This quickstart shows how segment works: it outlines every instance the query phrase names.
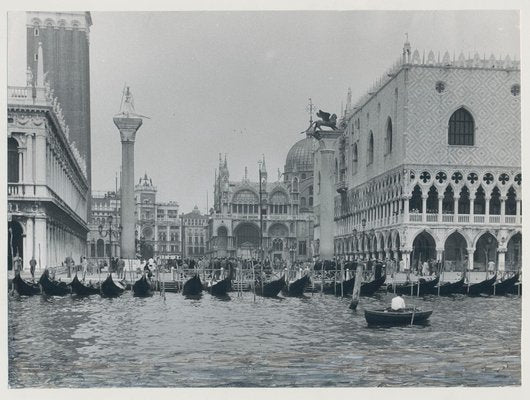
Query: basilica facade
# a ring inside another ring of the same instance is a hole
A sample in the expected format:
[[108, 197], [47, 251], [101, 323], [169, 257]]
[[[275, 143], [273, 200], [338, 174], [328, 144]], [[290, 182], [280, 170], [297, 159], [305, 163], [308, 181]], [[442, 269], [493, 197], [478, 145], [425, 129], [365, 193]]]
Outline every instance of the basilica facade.
[[246, 168], [243, 178], [239, 181], [231, 180], [226, 157], [223, 162], [220, 155], [218, 172], [215, 179], [214, 196], [214, 207], [209, 211], [207, 253], [210, 257], [235, 257], [291, 261], [310, 259], [312, 255], [310, 246], [313, 235], [313, 216], [312, 212], [313, 198], [313, 169], [312, 138], [306, 137], [292, 147], [287, 156], [284, 173], [279, 175], [275, 182], [269, 180], [265, 160], [261, 161], [257, 181], [250, 181]]
[[[340, 132], [331, 140], [320, 139], [320, 153], [325, 150], [331, 154], [325, 169], [331, 174], [322, 174], [322, 165], [315, 169], [315, 187], [327, 186], [321, 181], [330, 176], [334, 189], [333, 221], [325, 221], [317, 214], [318, 233], [323, 225], [332, 225], [334, 255], [346, 258], [371, 258], [405, 260], [406, 264], [414, 266], [428, 259], [444, 261], [446, 269], [461, 270], [483, 270], [492, 260], [500, 271], [521, 268], [521, 184], [520, 64], [510, 58], [450, 56], [447, 52], [442, 57], [431, 52], [422, 55], [417, 51], [412, 52], [409, 43], [405, 43], [402, 57], [369, 92], [354, 105], [348, 100]], [[316, 199], [319, 205], [322, 200], [319, 192]], [[319, 241], [326, 238], [314, 237]]]

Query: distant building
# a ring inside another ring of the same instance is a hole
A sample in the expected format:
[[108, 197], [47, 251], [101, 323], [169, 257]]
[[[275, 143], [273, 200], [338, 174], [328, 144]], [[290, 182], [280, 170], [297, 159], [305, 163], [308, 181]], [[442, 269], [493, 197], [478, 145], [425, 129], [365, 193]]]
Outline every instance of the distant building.
[[[59, 266], [68, 257], [72, 257], [77, 264], [86, 253], [87, 227], [87, 204], [90, 196], [86, 162], [69, 136], [67, 125], [60, 110], [60, 106], [53, 94], [48, 83], [44, 80], [42, 62], [34, 70], [41, 73], [36, 76], [28, 71], [27, 87], [9, 87], [7, 101], [8, 185], [7, 189], [8, 205], [8, 233], [7, 237], [8, 259], [8, 269], [12, 267], [12, 256], [18, 254], [23, 260], [24, 268], [29, 268], [29, 261], [33, 257], [37, 260], [38, 268]], [[42, 55], [42, 47], [37, 52]]]
[[[521, 264], [521, 182], [520, 64], [508, 58], [452, 57], [447, 53], [440, 58], [430, 52], [423, 58], [406, 43], [402, 57], [377, 85], [353, 107], [349, 103], [343, 121], [344, 130], [330, 145], [320, 141], [320, 148], [332, 155], [329, 159], [330, 165], [318, 165], [315, 171], [316, 186], [333, 184], [336, 190], [333, 221], [320, 219], [320, 225], [333, 225], [334, 254], [350, 258], [381, 258], [404, 259], [407, 264], [415, 266], [428, 259], [445, 261], [446, 267], [460, 270], [464, 268], [484, 270], [489, 261], [494, 261], [500, 270], [518, 268]], [[318, 173], [328, 169], [332, 174]]]
[[[226, 159], [219, 159], [219, 172], [216, 177], [214, 191], [214, 206], [210, 213], [208, 224], [208, 255], [215, 257], [236, 256], [246, 258], [259, 258], [261, 249], [264, 258], [292, 261], [309, 259], [312, 255], [310, 248], [313, 235], [313, 216], [312, 212], [313, 196], [312, 173], [313, 169], [312, 138], [308, 137], [296, 143], [288, 153], [282, 181], [280, 173], [276, 182], [269, 181], [264, 159], [260, 164], [261, 190], [260, 194], [260, 181], [250, 181], [246, 170], [242, 181], [231, 181]], [[260, 235], [260, 197], [262, 204], [262, 230]]]
[[[136, 227], [138, 244], [137, 249], [140, 254], [140, 244], [149, 256], [158, 257], [163, 259], [181, 257], [181, 227], [179, 215], [179, 206], [176, 201], [164, 202], [157, 202], [156, 197], [157, 189], [153, 184], [151, 179], [145, 174], [135, 187], [136, 211]], [[92, 192], [92, 218], [90, 222], [90, 231], [88, 245], [90, 258], [108, 260], [109, 256], [120, 257], [119, 239], [112, 237], [112, 254], [111, 251], [111, 241], [108, 235], [104, 238], [99, 232], [99, 226], [103, 226], [103, 231], [107, 231], [109, 224], [109, 215], [113, 220], [114, 229], [119, 229], [120, 219], [120, 201], [119, 192], [111, 191], [107, 192]]]
[[207, 242], [207, 236], [208, 216], [201, 214], [197, 206], [195, 206], [192, 212], [181, 215], [182, 228], [183, 232], [182, 238], [183, 242], [182, 247], [184, 250], [184, 257], [193, 258], [199, 256], [204, 256]]

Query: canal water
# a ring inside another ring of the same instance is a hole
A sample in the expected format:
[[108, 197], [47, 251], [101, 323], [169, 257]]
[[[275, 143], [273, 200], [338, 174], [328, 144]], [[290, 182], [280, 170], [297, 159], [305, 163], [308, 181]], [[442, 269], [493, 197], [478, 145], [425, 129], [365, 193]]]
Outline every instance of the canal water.
[[468, 297], [411, 299], [405, 295], [406, 303], [434, 309], [428, 326], [372, 328], [365, 323], [363, 310], [385, 306], [391, 301], [392, 294], [379, 294], [372, 298], [362, 298], [357, 312], [348, 309], [349, 300], [328, 295], [310, 294], [305, 298], [264, 299], [245, 292], [241, 298], [233, 292], [229, 299], [217, 299], [205, 293], [200, 299], [186, 299], [181, 294], [168, 293], [165, 300], [157, 294], [150, 298], [135, 298], [129, 291], [117, 299], [35, 296], [9, 298], [9, 385], [14, 387], [268, 387], [483, 386], [521, 385], [520, 341], [521, 315], [521, 299], [517, 297]]

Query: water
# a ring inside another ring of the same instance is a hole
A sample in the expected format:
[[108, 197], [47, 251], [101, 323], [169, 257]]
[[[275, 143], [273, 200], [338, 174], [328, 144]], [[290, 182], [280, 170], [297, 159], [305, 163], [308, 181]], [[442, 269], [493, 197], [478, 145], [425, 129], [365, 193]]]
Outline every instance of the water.
[[[250, 292], [238, 298], [234, 292], [229, 300], [219, 300], [205, 293], [200, 299], [186, 299], [180, 294], [168, 293], [165, 301], [157, 294], [147, 299], [135, 298], [129, 292], [116, 299], [66, 297], [9, 297], [9, 382], [12, 387], [208, 387], [421, 386], [490, 386], [521, 385], [520, 345], [521, 299], [517, 297], [467, 297], [414, 299], [414, 305], [435, 309], [428, 326], [369, 328], [365, 322], [363, 310], [389, 305], [392, 294], [382, 294], [372, 298], [362, 298], [357, 312], [348, 309], [349, 300], [315, 294], [306, 298], [270, 299], [254, 298]], [[405, 297], [408, 306], [411, 298]]]

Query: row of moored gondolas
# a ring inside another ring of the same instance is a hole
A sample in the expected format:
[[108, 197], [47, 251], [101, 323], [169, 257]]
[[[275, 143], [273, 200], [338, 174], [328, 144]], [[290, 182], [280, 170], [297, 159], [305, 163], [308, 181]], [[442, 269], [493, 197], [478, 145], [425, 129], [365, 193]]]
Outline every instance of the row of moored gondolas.
[[[371, 281], [361, 283], [360, 296], [371, 296], [379, 290], [413, 296], [436, 295], [445, 296], [459, 294], [466, 294], [472, 296], [477, 296], [482, 294], [491, 295], [521, 294], [522, 288], [518, 274], [497, 282], [497, 275], [477, 283], [467, 284], [463, 278], [455, 282], [439, 282], [439, 275], [428, 280], [421, 278], [416, 282], [410, 282], [402, 284], [385, 284], [386, 275], [382, 274]], [[126, 283], [113, 280], [111, 273], [102, 283], [85, 283], [79, 280], [76, 274], [70, 283], [63, 282], [52, 279], [46, 269], [37, 283], [32, 282], [22, 279], [18, 273], [12, 281], [14, 289], [21, 295], [34, 295], [42, 293], [52, 296], [63, 296], [68, 294], [85, 295], [99, 294], [106, 297], [115, 297], [121, 295], [126, 289]], [[277, 279], [266, 283], [256, 280], [254, 289], [255, 293], [264, 297], [277, 297], [281, 292], [283, 296], [295, 297], [302, 296], [311, 283], [310, 277], [306, 275], [288, 283], [284, 275]], [[182, 294], [186, 296], [194, 296], [199, 295], [205, 290], [216, 296], [224, 296], [233, 289], [230, 277], [213, 281], [203, 284], [197, 273], [183, 284], [181, 290]], [[355, 281], [354, 277], [340, 282], [326, 283], [322, 288], [322, 293], [348, 296], [352, 294]], [[135, 296], [145, 297], [152, 295], [156, 285], [144, 274], [132, 286], [132, 290]]]

